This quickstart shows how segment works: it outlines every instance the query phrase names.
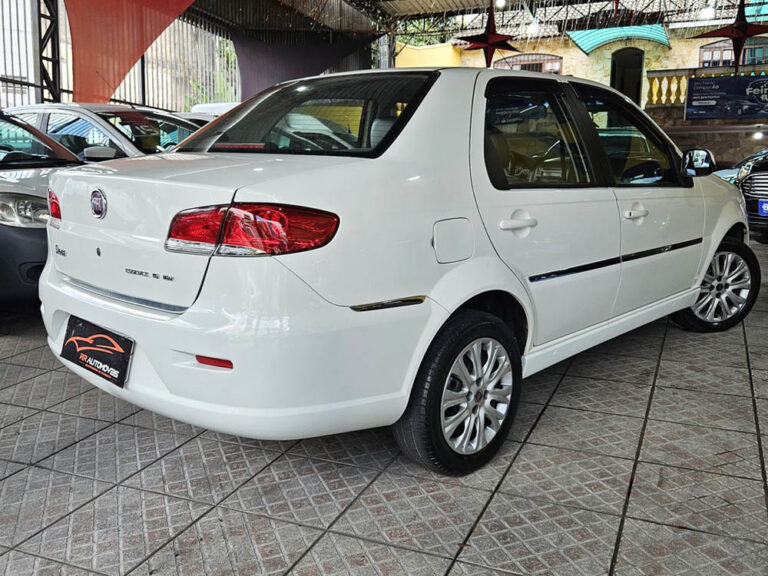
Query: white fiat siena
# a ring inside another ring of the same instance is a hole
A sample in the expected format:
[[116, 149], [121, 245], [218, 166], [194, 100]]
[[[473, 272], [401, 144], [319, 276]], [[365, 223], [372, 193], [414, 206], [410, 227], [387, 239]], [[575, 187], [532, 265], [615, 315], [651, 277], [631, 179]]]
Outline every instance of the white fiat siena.
[[290, 439], [390, 425], [404, 452], [427, 467], [458, 475], [482, 466], [499, 449], [515, 417], [522, 379], [594, 345], [666, 315], [691, 331], [719, 331], [737, 325], [751, 309], [760, 288], [760, 269], [749, 246], [743, 199], [735, 187], [711, 175], [715, 162], [707, 150], [680, 151], [643, 112], [619, 93], [577, 78], [475, 69], [444, 69], [341, 74], [295, 81], [268, 90], [199, 131], [170, 154], [120, 160], [57, 172], [50, 185], [49, 259], [39, 285], [50, 346], [70, 370], [109, 393], [161, 414], [224, 432], [262, 439]]

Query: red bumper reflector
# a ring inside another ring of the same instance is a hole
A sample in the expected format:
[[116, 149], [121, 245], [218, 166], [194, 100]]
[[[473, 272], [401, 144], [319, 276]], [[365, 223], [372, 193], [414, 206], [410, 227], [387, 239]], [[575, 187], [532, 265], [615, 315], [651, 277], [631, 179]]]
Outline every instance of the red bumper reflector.
[[233, 365], [232, 361], [228, 360], [210, 357], [198, 355], [196, 355], [196, 359], [200, 364], [228, 369], [232, 369]]

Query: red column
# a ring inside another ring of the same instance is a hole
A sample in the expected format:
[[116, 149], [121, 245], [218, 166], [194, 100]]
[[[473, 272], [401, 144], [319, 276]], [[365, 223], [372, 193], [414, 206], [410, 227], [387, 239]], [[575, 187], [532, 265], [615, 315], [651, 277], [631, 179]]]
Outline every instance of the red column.
[[191, 4], [194, 0], [65, 0], [73, 46], [74, 102], [107, 102], [130, 70], [159, 35]]

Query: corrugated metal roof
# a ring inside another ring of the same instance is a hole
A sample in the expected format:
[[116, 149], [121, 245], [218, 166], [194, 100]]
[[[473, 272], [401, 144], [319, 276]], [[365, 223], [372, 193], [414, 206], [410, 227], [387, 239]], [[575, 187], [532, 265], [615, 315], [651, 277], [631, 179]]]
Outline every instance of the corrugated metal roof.
[[567, 33], [571, 40], [583, 51], [587, 54], [604, 45], [616, 41], [631, 39], [644, 39], [659, 43], [668, 47], [670, 46], [668, 35], [664, 27], [658, 23], [653, 25], [629, 26], [589, 30], [572, 31]]

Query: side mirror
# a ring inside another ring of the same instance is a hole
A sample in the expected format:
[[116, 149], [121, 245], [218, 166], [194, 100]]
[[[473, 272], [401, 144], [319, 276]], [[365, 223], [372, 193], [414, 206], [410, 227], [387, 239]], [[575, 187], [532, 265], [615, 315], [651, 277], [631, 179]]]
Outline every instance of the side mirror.
[[684, 153], [682, 161], [682, 171], [685, 176], [705, 176], [713, 173], [716, 169], [716, 162], [713, 154], [708, 149], [689, 149]]
[[83, 152], [84, 158], [88, 161], [98, 162], [113, 159], [117, 156], [117, 150], [113, 148], [104, 146], [93, 146], [84, 149]]

